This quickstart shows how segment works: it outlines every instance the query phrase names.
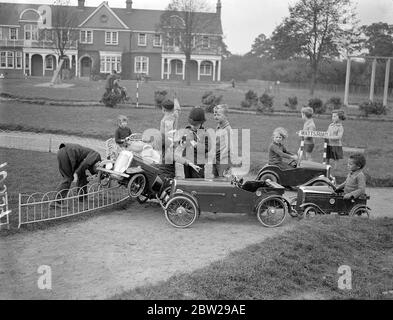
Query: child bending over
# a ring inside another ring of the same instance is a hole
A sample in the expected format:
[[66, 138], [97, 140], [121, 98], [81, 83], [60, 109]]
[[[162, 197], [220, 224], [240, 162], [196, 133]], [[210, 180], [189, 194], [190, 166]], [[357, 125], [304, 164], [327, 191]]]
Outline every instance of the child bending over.
[[344, 183], [340, 185], [336, 188], [336, 191], [344, 190], [344, 199], [349, 199], [352, 197], [357, 198], [361, 196], [361, 195], [365, 195], [366, 181], [365, 175], [362, 171], [366, 163], [366, 160], [363, 154], [359, 153], [355, 153], [349, 156], [347, 167], [348, 167], [349, 173]]
[[294, 168], [289, 164], [284, 162], [283, 158], [296, 160], [298, 159], [297, 155], [291, 153], [287, 151], [283, 144], [284, 140], [286, 139], [288, 135], [286, 130], [282, 127], [278, 127], [273, 131], [273, 135], [272, 137], [273, 141], [269, 147], [269, 165], [276, 165], [282, 169], [282, 170]]

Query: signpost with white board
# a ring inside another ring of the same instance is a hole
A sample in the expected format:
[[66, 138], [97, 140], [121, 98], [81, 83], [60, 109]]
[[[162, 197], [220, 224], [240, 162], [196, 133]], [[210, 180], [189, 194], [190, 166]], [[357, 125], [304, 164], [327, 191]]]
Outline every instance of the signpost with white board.
[[323, 163], [326, 164], [327, 162], [327, 154], [328, 136], [328, 132], [324, 131], [301, 130], [296, 133], [301, 137], [300, 153], [299, 158], [301, 158], [303, 154], [304, 150], [304, 143], [305, 137], [319, 138], [324, 139], [324, 146], [323, 159]]

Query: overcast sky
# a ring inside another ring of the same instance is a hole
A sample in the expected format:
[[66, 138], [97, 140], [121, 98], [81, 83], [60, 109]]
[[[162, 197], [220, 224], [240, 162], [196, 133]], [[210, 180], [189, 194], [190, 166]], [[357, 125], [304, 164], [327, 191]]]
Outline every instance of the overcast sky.
[[[249, 51], [254, 40], [260, 33], [270, 36], [275, 27], [282, 21], [282, 18], [288, 16], [288, 4], [296, 2], [295, 0], [221, 0], [222, 4], [222, 21], [225, 40], [229, 50], [233, 53], [243, 54]], [[362, 24], [368, 24], [381, 21], [393, 24], [393, 0], [355, 0], [358, 16]], [[164, 9], [171, 0], [133, 0], [133, 7], [143, 9]], [[50, 4], [54, 2], [50, 0], [37, 0], [33, 1], [23, 0], [0, 0], [0, 2], [39, 3], [45, 3]], [[110, 7], [125, 7], [126, 0], [108, 0]], [[86, 0], [85, 6], [98, 6], [102, 1]], [[213, 12], [215, 10], [217, 0], [205, 0]], [[77, 0], [71, 0], [71, 4], [77, 5]]]

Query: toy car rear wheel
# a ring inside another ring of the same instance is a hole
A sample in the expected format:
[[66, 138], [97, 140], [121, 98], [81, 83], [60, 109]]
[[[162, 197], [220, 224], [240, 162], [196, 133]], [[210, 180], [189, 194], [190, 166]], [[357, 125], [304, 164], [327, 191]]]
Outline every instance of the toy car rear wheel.
[[129, 195], [132, 198], [137, 198], [142, 195], [143, 192], [146, 186], [146, 178], [143, 174], [139, 173], [134, 175], [130, 178], [130, 179], [127, 187]]
[[368, 208], [364, 206], [356, 206], [351, 210], [349, 215], [355, 217], [369, 218], [370, 213], [369, 212]]
[[186, 228], [190, 226], [196, 220], [198, 211], [196, 203], [190, 198], [186, 196], [182, 195], [175, 195], [167, 202], [165, 210], [165, 216], [168, 222], [173, 226], [177, 228]]
[[258, 204], [257, 209], [257, 218], [264, 226], [269, 227], [276, 227], [280, 225], [284, 221], [287, 211], [287, 207], [284, 200], [280, 197], [276, 196], [271, 196], [264, 199]]
[[304, 208], [304, 216], [307, 218], [312, 218], [316, 216], [318, 212], [318, 211], [315, 207], [311, 206]]
[[272, 181], [273, 182], [278, 182], [278, 180], [277, 176], [271, 173], [263, 173], [259, 178], [258, 180], [262, 180], [266, 181], [268, 179]]

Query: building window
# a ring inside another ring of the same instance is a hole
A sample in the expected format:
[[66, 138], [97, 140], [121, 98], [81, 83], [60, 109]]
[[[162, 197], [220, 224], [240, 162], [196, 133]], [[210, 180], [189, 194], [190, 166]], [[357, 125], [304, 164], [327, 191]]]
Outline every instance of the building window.
[[25, 34], [25, 40], [38, 40], [38, 30], [37, 25], [34, 25], [28, 24], [24, 26]]
[[146, 34], [142, 33], [138, 34], [138, 46], [146, 46], [147, 42], [147, 38]]
[[155, 34], [154, 37], [153, 46], [161, 46], [162, 44], [162, 38], [161, 34]]
[[118, 32], [105, 32], [105, 44], [110, 45], [117, 45], [118, 43]]
[[171, 36], [168, 38], [168, 42], [167, 43], [169, 47], [179, 47], [181, 42], [181, 37], [180, 35], [178, 36]]
[[175, 63], [175, 74], [180, 75], [184, 74], [183, 73], [183, 62], [179, 60], [176, 60]]
[[191, 42], [192, 48], [195, 48], [196, 46], [196, 36], [192, 36]]
[[45, 61], [45, 69], [48, 70], [53, 70], [53, 56], [49, 55], [51, 56], [46, 56]]
[[27, 52], [25, 55], [25, 69], [29, 70], [29, 61], [30, 63], [29, 59], [29, 55]]
[[149, 58], [144, 56], [139, 56], [135, 57], [135, 65], [134, 67], [135, 73], [141, 73], [148, 74], [149, 69], [148, 71]]
[[202, 47], [204, 48], [208, 48], [210, 47], [210, 43], [209, 38], [208, 36], [203, 36], [202, 41]]
[[0, 53], [0, 67], [2, 68], [6, 68], [6, 55], [7, 53], [3, 51], [1, 52]]
[[10, 51], [1, 51], [0, 54], [0, 67], [3, 68], [9, 68], [13, 69], [14, 67], [14, 52]]
[[93, 42], [93, 32], [90, 30], [81, 30], [80, 33], [80, 42], [83, 43], [92, 44]]
[[23, 56], [21, 51], [19, 51], [15, 53], [15, 59], [16, 65], [16, 69], [22, 69], [23, 63], [22, 58]]
[[212, 66], [211, 62], [205, 61], [201, 63], [200, 68], [200, 75], [205, 76], [211, 76], [212, 74]]
[[17, 28], [10, 28], [9, 35], [10, 40], [17, 40]]
[[100, 61], [100, 72], [103, 73], [110, 73], [113, 71], [111, 70], [116, 70], [117, 72], [121, 72], [121, 56], [119, 55], [104, 55], [106, 56], [101, 56]]

